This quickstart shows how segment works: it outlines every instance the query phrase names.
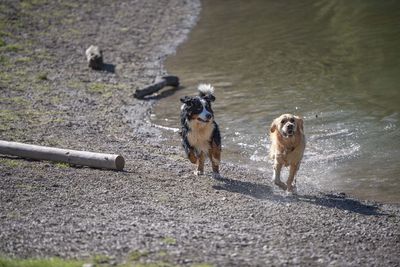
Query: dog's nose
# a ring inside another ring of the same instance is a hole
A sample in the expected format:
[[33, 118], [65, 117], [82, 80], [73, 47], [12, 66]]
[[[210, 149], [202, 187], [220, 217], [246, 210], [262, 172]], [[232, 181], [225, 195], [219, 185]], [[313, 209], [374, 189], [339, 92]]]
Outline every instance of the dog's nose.
[[212, 114], [207, 114], [206, 117], [208, 120], [212, 118]]
[[288, 127], [288, 129], [292, 130], [294, 127], [294, 125], [293, 124], [289, 124]]

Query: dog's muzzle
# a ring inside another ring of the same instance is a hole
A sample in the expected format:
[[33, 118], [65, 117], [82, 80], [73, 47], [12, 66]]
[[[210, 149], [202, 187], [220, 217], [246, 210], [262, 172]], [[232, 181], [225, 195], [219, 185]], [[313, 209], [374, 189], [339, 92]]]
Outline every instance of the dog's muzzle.
[[294, 134], [294, 129], [293, 125], [289, 125], [287, 131], [287, 135], [290, 136]]
[[206, 113], [208, 114], [200, 114], [200, 115], [197, 119], [198, 121], [206, 123], [210, 122], [210, 121], [212, 118], [213, 117], [211, 113]]
[[287, 125], [285, 130], [282, 131], [283, 136], [286, 137], [290, 137], [294, 135], [295, 133], [295, 128], [293, 124], [288, 124], [290, 125]]

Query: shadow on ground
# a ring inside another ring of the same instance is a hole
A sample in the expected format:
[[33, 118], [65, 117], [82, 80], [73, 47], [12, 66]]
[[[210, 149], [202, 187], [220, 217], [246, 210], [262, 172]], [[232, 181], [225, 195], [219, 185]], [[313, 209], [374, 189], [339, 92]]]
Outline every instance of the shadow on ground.
[[104, 63], [102, 69], [104, 71], [111, 73], [115, 73], [115, 65], [113, 64]]
[[273, 190], [270, 186], [263, 184], [252, 182], [243, 181], [226, 178], [221, 178], [217, 180], [222, 183], [212, 187], [217, 190], [223, 190], [235, 193], [238, 193], [249, 196], [256, 199], [265, 200], [269, 200], [281, 202], [304, 202], [328, 208], [335, 208], [364, 215], [387, 215], [380, 212], [377, 206], [367, 204], [355, 199], [349, 198], [342, 194], [332, 194], [310, 195], [291, 195], [287, 196], [283, 194], [275, 194]]

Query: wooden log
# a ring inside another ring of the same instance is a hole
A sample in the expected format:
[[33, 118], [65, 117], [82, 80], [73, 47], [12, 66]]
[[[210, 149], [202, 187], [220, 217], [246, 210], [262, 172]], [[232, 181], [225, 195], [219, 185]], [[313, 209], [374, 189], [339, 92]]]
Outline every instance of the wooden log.
[[38, 160], [46, 160], [59, 162], [63, 162], [75, 165], [87, 166], [96, 168], [107, 169], [123, 170], [125, 163], [123, 156], [112, 154], [97, 153], [91, 152], [74, 150], [34, 145], [15, 142], [11, 142], [0, 140], [0, 154], [9, 155]]
[[176, 87], [179, 86], [179, 78], [176, 76], [163, 76], [160, 80], [142, 89], [137, 89], [135, 92], [134, 96], [139, 99], [143, 99], [144, 96], [152, 94], [160, 90], [166, 86], [172, 86]]

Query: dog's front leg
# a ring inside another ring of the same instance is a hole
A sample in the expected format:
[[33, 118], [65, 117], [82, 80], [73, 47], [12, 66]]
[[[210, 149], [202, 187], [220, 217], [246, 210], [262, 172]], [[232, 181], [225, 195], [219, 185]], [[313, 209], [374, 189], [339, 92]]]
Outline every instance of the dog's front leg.
[[299, 168], [299, 164], [293, 164], [293, 162], [290, 166], [289, 177], [288, 175], [287, 186], [287, 191], [290, 192], [294, 192], [295, 194], [296, 188], [296, 184], [295, 175], [296, 175]]
[[280, 174], [282, 166], [282, 164], [275, 160], [274, 165], [273, 178], [272, 178], [274, 183], [278, 186], [284, 190], [288, 189], [287, 188], [287, 187], [280, 179]]
[[219, 170], [219, 166], [221, 157], [221, 147], [214, 144], [213, 145], [209, 152], [210, 157], [212, 164], [212, 168], [213, 172], [212, 176], [216, 179], [220, 178]]
[[196, 164], [197, 162], [197, 158], [194, 150], [192, 149], [190, 149], [188, 155], [187, 155], [191, 163]]
[[203, 175], [204, 173], [204, 167], [205, 157], [205, 153], [203, 152], [202, 151], [198, 157], [197, 164], [197, 170], [195, 172], [196, 175]]

